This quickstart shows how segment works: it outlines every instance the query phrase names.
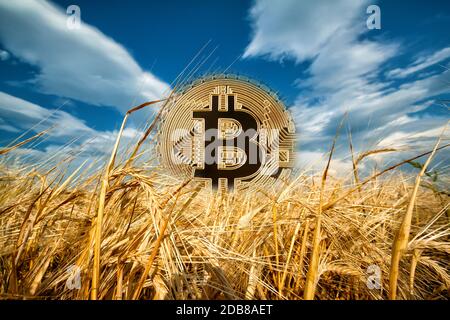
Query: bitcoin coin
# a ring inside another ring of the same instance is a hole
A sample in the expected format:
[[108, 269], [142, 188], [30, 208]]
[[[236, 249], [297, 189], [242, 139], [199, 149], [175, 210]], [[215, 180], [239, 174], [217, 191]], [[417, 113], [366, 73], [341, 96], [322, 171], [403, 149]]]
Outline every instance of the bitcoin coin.
[[164, 111], [158, 133], [158, 151], [161, 165], [173, 175], [183, 178], [192, 178], [199, 181], [204, 181], [206, 185], [214, 189], [230, 189], [241, 190], [269, 185], [288, 176], [294, 164], [295, 138], [295, 126], [291, 116], [281, 101], [268, 89], [252, 81], [228, 75], [205, 78], [196, 81], [177, 92]]

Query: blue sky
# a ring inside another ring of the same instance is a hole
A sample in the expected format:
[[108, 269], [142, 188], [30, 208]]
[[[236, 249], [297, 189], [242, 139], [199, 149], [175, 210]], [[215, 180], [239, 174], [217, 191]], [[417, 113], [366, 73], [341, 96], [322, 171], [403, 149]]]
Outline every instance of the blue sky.
[[[48, 137], [31, 148], [24, 147], [17, 153], [33, 153], [37, 156], [49, 156], [71, 141], [70, 148], [84, 147], [86, 157], [108, 152], [125, 111], [132, 106], [164, 96], [177, 76], [206, 43], [199, 58], [209, 57], [196, 76], [209, 72], [229, 72], [247, 76], [265, 84], [278, 93], [293, 114], [299, 134], [299, 166], [323, 165], [323, 155], [329, 148], [339, 122], [347, 112], [356, 150], [360, 152], [375, 148], [395, 148], [402, 151], [396, 155], [380, 154], [373, 159], [385, 164], [432, 147], [449, 117], [449, 110], [438, 102], [450, 98], [450, 1], [352, 1], [348, 0], [223, 1], [16, 1], [0, 0], [0, 146], [6, 146], [25, 131], [30, 135], [50, 126], [55, 126]], [[369, 30], [366, 25], [367, 6], [377, 4], [381, 11], [381, 30]], [[68, 30], [66, 8], [73, 3], [81, 7], [81, 29]], [[338, 146], [334, 168], [350, 168], [348, 146], [343, 136]], [[130, 140], [138, 135], [141, 117], [136, 116], [127, 129], [126, 135]], [[446, 150], [437, 161], [442, 164], [448, 157]]]

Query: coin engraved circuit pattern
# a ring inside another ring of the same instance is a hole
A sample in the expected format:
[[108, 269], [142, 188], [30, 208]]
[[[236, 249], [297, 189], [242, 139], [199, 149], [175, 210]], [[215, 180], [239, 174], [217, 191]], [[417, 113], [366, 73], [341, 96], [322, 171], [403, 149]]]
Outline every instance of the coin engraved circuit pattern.
[[183, 178], [194, 178], [213, 188], [242, 190], [273, 183], [288, 176], [294, 164], [295, 125], [290, 114], [273, 93], [252, 82], [235, 77], [226, 76], [217, 78], [201, 79], [178, 93], [165, 111], [158, 132], [158, 149], [161, 165], [173, 175]]

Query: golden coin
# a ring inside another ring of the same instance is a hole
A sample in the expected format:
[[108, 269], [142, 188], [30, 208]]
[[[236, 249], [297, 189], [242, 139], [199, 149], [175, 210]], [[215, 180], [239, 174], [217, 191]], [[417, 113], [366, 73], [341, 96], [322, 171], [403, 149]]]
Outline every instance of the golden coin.
[[288, 175], [294, 164], [295, 138], [295, 126], [291, 116], [281, 101], [269, 90], [251, 81], [229, 76], [222, 76], [199, 80], [177, 92], [165, 111], [158, 133], [158, 149], [161, 165], [174, 175], [181, 178], [194, 178], [215, 189], [234, 189], [239, 190], [273, 184], [279, 179]]

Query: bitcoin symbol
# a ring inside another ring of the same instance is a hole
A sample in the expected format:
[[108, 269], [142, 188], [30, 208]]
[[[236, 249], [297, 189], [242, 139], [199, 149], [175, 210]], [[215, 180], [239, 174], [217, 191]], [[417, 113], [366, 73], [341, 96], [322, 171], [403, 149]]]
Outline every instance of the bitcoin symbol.
[[[245, 112], [235, 110], [235, 95], [226, 95], [227, 103], [227, 111], [219, 111], [219, 95], [212, 95], [212, 106], [211, 111], [193, 111], [193, 119], [202, 118], [205, 132], [209, 133], [205, 140], [205, 154], [208, 158], [205, 162], [204, 167], [200, 169], [195, 169], [195, 177], [206, 178], [211, 179], [213, 188], [217, 188], [219, 179], [225, 179], [227, 184], [228, 188], [234, 188], [234, 178], [241, 178], [254, 175], [261, 167], [263, 155], [258, 143], [256, 142], [258, 125], [253, 116]], [[206, 141], [209, 137], [211, 141]]]
[[255, 188], [278, 183], [288, 176], [294, 164], [295, 127], [290, 115], [285, 109], [283, 104], [268, 90], [244, 80], [227, 76], [210, 79], [202, 79], [188, 87], [180, 90], [170, 102], [159, 128], [158, 141], [159, 158], [162, 166], [175, 176], [203, 181], [215, 189], [231, 189], [244, 190], [250, 187]]

